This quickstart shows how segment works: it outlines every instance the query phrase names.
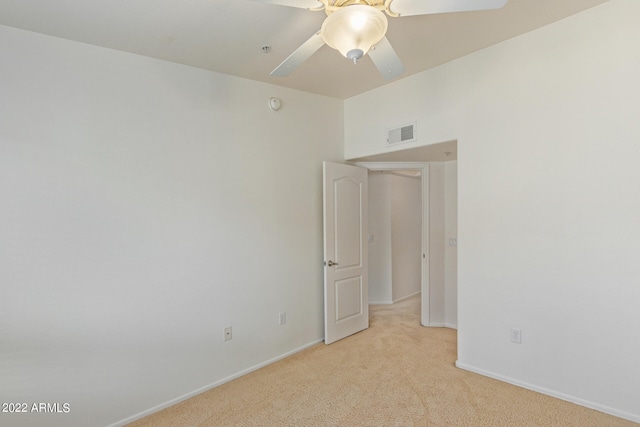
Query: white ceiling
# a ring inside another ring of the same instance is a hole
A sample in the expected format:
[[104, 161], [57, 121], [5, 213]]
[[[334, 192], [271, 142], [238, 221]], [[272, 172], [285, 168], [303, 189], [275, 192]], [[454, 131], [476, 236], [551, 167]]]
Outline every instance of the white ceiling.
[[[179, 63], [337, 98], [345, 99], [387, 83], [368, 58], [363, 58], [356, 66], [326, 45], [288, 77], [272, 77], [268, 73], [321, 27], [325, 13], [260, 3], [248, 0], [0, 0], [0, 24]], [[387, 36], [407, 70], [402, 78], [545, 25], [607, 1], [603, 0], [511, 0], [501, 10], [390, 18]], [[264, 45], [271, 45], [271, 53], [265, 54], [260, 48]]]

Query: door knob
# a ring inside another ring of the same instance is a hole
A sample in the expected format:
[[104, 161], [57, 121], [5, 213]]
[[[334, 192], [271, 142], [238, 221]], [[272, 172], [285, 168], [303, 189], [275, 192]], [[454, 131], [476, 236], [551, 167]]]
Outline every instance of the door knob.
[[336, 262], [334, 262], [330, 260], [327, 262], [327, 266], [329, 266], [329, 267], [338, 265], [338, 263]]

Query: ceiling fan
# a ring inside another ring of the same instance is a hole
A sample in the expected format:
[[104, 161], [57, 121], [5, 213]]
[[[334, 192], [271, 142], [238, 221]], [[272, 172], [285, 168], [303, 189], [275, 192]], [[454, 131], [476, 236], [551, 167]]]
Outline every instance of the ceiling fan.
[[344, 56], [355, 63], [367, 53], [383, 77], [388, 80], [395, 78], [404, 72], [403, 65], [386, 37], [386, 33], [388, 25], [387, 16], [392, 17], [497, 9], [502, 8], [509, 0], [252, 0], [258, 2], [307, 9], [313, 11], [325, 11], [327, 16], [320, 29], [315, 33], [270, 73], [275, 76], [286, 76], [315, 53], [321, 47], [326, 44], [339, 51]]

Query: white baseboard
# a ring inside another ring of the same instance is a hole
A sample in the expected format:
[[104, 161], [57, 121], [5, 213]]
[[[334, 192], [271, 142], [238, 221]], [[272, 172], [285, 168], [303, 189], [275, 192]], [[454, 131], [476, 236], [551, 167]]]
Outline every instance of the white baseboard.
[[416, 295], [422, 294], [421, 293], [421, 291], [418, 291], [413, 293], [397, 299], [392, 302], [395, 303], [403, 301], [412, 297]]
[[428, 325], [424, 325], [424, 326], [431, 327], [443, 327], [457, 330], [457, 325], [448, 323], [429, 323]]
[[638, 423], [640, 423], [640, 414], [635, 414], [613, 408], [570, 395], [521, 381], [462, 363], [456, 360], [455, 365], [459, 368], [521, 387], [582, 406], [602, 412], [611, 415]]
[[280, 360], [299, 352], [324, 341], [324, 339], [319, 339], [278, 356], [241, 371], [185, 394], [132, 416], [112, 424], [106, 427], [120, 427], [145, 417], [202, 393], [245, 375]]
[[389, 305], [397, 303], [408, 299], [415, 296], [421, 294], [421, 291], [418, 291], [411, 294], [402, 297], [395, 300], [374, 301], [369, 301], [370, 306], [371, 305]]

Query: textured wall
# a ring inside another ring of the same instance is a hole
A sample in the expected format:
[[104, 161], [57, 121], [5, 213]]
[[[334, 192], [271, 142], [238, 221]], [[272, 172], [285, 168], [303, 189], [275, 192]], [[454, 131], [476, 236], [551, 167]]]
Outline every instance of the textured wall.
[[[636, 17], [640, 15], [640, 3], [635, 0], [616, 0], [444, 65], [345, 101], [345, 151], [347, 159], [380, 153], [379, 132], [364, 125], [417, 118], [420, 139], [413, 145], [458, 140], [458, 364], [464, 367], [640, 422], [640, 371], [633, 368], [640, 357], [640, 341], [630, 338], [629, 328], [639, 324], [640, 275], [636, 259], [640, 249], [640, 202], [638, 198], [640, 135], [637, 119], [640, 114], [640, 30]], [[510, 328], [522, 329], [522, 344], [510, 343]]]
[[[0, 277], [2, 293], [0, 300], [0, 402], [69, 402], [70, 413], [1, 415], [0, 424], [66, 426], [108, 425], [207, 386], [323, 338], [322, 247], [322, 160], [342, 160], [343, 114], [341, 101], [0, 26]], [[280, 96], [284, 105], [278, 113], [268, 109], [269, 96]], [[233, 341], [223, 343], [223, 327], [233, 325]], [[278, 312], [287, 311], [287, 325], [278, 326]]]

